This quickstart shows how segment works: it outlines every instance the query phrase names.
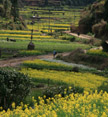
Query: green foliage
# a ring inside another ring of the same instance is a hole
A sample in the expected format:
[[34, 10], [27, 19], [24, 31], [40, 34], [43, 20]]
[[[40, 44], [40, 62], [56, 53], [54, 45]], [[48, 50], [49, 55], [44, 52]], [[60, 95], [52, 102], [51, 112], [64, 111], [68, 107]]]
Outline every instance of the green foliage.
[[0, 16], [2, 16], [3, 18], [4, 12], [3, 6], [0, 6]]
[[33, 61], [26, 61], [22, 64], [26, 67], [28, 67], [34, 69], [45, 69], [54, 70], [67, 71], [74, 71], [72, 66], [69, 66], [58, 63], [54, 62], [44, 61], [40, 60], [37, 60]]
[[105, 91], [108, 92], [108, 82], [106, 80], [105, 83], [104, 81], [100, 87], [98, 87], [98, 91], [99, 93], [102, 89], [105, 93]]
[[48, 4], [48, 0], [45, 0], [45, 4], [43, 5], [47, 6]]
[[68, 36], [64, 36], [63, 35], [62, 40], [70, 40], [68, 41], [73, 42], [77, 39], [73, 36], [70, 36], [66, 35]]
[[68, 39], [72, 42], [76, 41], [75, 40], [75, 37], [71, 37]]
[[102, 44], [103, 50], [104, 52], [108, 52], [108, 46], [107, 42], [103, 41]]
[[33, 50], [28, 51], [30, 50], [27, 51], [26, 49], [25, 51], [23, 50], [21, 51], [19, 51], [19, 55], [22, 56], [33, 56], [45, 54], [44, 52]]
[[48, 87], [43, 93], [44, 96], [45, 94], [46, 98], [47, 98], [51, 97], [49, 98], [53, 97], [58, 94], [61, 94], [62, 97], [64, 97], [72, 93], [75, 93], [73, 94], [78, 93], [83, 93], [84, 89], [82, 88], [72, 86], [72, 88], [70, 87], [69, 89], [68, 86], [57, 86], [53, 87]]
[[30, 90], [30, 80], [27, 76], [22, 73], [18, 72], [14, 70], [12, 70], [0, 68], [0, 107], [1, 105], [4, 109], [11, 108], [11, 105], [14, 101], [17, 106], [21, 101], [23, 101], [25, 97], [26, 97]]
[[104, 7], [105, 8], [104, 17], [106, 18], [104, 18], [107, 22], [108, 20], [108, 0], [106, 0]]
[[107, 22], [103, 20], [102, 21], [94, 25], [93, 24], [92, 31], [95, 35], [95, 37], [100, 38], [103, 40], [107, 40], [108, 35], [107, 31], [108, 33]]
[[[56, 7], [59, 6], [60, 7], [60, 4], [62, 9], [62, 6], [64, 6], [64, 5], [68, 5], [68, 6], [84, 6], [84, 5], [87, 5], [93, 3], [95, 0], [58, 0], [58, 1], [54, 1], [54, 0], [43, 0], [43, 2], [40, 1], [38, 1], [38, 7], [40, 4], [41, 6], [44, 5], [44, 6], [49, 6], [50, 4], [51, 6], [56, 6]], [[32, 5], [32, 2], [30, 2], [30, 0], [27, 1], [26, 0], [22, 0], [26, 2], [29, 3], [29, 4]], [[37, 2], [37, 0], [34, 1], [34, 4], [36, 4], [37, 5], [36, 3]], [[31, 4], [30, 4], [31, 3]]]
[[96, 49], [98, 50], [89, 50], [88, 49], [87, 54], [96, 56], [100, 56], [106, 58], [108, 58], [108, 53], [106, 52], [104, 52], [101, 50]]
[[11, 4], [10, 0], [5, 0], [3, 1], [4, 11], [4, 17], [9, 17], [10, 13]]
[[18, 1], [19, 0], [11, 0], [12, 5], [11, 9], [11, 13], [14, 18], [15, 23], [18, 19], [19, 17], [19, 15], [18, 2]]
[[93, 17], [90, 16], [90, 14], [85, 16], [79, 21], [80, 32], [83, 33], [87, 33], [92, 31], [92, 25], [94, 24], [94, 20]]
[[104, 12], [104, 2], [98, 2], [100, 1], [97, 2], [86, 8], [84, 10], [82, 14], [81, 20], [79, 21], [79, 25], [81, 33], [85, 33], [92, 32], [92, 26], [98, 23], [103, 19], [104, 19], [104, 14], [103, 16]]
[[[48, 41], [44, 42], [45, 41], [41, 42], [43, 41], [37, 42], [39, 41], [34, 41], [34, 43], [36, 46], [36, 50], [38, 50], [46, 53], [50, 52], [54, 52], [53, 51], [55, 48], [57, 52], [64, 52], [71, 51], [78, 48], [79, 47], [85, 49], [90, 48], [90, 46], [88, 45], [76, 43], [75, 42], [71, 43], [67, 43], [53, 42], [49, 41], [48, 43]], [[1, 40], [0, 44], [1, 48], [5, 48], [13, 50], [26, 50], [27, 48], [27, 46], [29, 42], [27, 41], [19, 41], [15, 43], [14, 43], [14, 47], [13, 44], [13, 43], [8, 43], [7, 45], [7, 42], [2, 42]]]

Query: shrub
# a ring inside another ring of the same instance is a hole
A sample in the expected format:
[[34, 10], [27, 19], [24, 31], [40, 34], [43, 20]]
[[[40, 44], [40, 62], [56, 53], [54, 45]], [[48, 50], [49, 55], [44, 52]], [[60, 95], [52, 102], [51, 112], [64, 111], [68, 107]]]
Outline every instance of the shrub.
[[78, 32], [78, 27], [74, 26], [76, 25], [72, 25], [70, 26], [70, 30], [73, 34], [74, 33]]
[[3, 16], [4, 14], [4, 10], [2, 6], [0, 6], [0, 16]]
[[60, 32], [65, 31], [65, 29], [55, 29], [55, 32]]
[[61, 94], [62, 97], [66, 97], [65, 96], [70, 94], [73, 93], [83, 93], [84, 89], [83, 88], [75, 87], [69, 87], [68, 89], [68, 86], [57, 86], [53, 87], [48, 88], [50, 87], [48, 87], [43, 93], [44, 96], [45, 94], [46, 98], [47, 98], [51, 97], [49, 98], [53, 97], [58, 94]]
[[86, 14], [83, 18], [80, 19], [79, 23], [79, 27], [80, 33], [84, 33], [85, 34], [92, 31], [92, 28], [91, 28], [94, 22], [92, 17], [90, 15]]
[[104, 52], [108, 52], [108, 45], [106, 41], [103, 41], [101, 45], [102, 45], [103, 49]]
[[72, 42], [76, 41], [75, 40], [75, 37], [71, 37], [68, 39]]
[[76, 38], [73, 36], [66, 36], [68, 37], [64, 36], [63, 35], [62, 40], [69, 40], [70, 42], [74, 42]]
[[108, 32], [107, 26], [107, 22], [103, 20], [102, 21], [94, 25], [93, 24], [92, 31], [95, 35], [95, 37], [105, 39], [103, 40], [107, 40], [108, 35], [107, 31]]
[[62, 40], [67, 40], [66, 36], [64, 36], [63, 38], [62, 36]]
[[2, 68], [0, 68], [0, 107], [1, 105], [4, 109], [11, 108], [11, 105], [14, 101], [17, 106], [21, 101], [23, 101], [25, 97], [26, 97], [30, 90], [30, 80], [27, 76], [22, 73], [18, 72], [14, 70], [10, 70]]
[[48, 35], [51, 36], [54, 34], [51, 32], [49, 32]]
[[77, 67], [73, 67], [72, 71], [77, 72], [79, 72], [79, 68]]

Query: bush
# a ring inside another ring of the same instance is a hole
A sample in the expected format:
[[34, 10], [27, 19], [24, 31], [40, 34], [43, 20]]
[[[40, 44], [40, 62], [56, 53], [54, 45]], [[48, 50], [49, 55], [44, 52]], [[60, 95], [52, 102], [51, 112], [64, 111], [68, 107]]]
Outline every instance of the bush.
[[89, 32], [92, 32], [92, 26], [94, 22], [92, 17], [90, 15], [86, 14], [83, 16], [84, 17], [80, 19], [79, 23], [79, 27], [80, 33], [84, 33], [85, 34]]
[[73, 36], [66, 36], [68, 37], [65, 36], [61, 38], [63, 39], [61, 40], [69, 40], [70, 42], [74, 42], [76, 38]]
[[73, 67], [72, 71], [77, 72], [79, 72], [79, 68], [77, 67]]
[[68, 88], [68, 86], [58, 86], [54, 87], [50, 87], [49, 89], [49, 87], [43, 92], [43, 96], [44, 94], [48, 100], [49, 96], [50, 98], [53, 97], [58, 94], [61, 94], [62, 97], [66, 97], [65, 96], [70, 94], [73, 93], [83, 93], [84, 89], [79, 87], [76, 87]]
[[65, 29], [55, 29], [55, 32], [61, 32], [65, 31]]
[[0, 16], [3, 16], [4, 15], [4, 11], [3, 6], [0, 6]]
[[101, 38], [105, 40], [107, 40], [108, 35], [107, 31], [108, 33], [108, 30], [107, 25], [108, 25], [106, 21], [102, 20], [102, 21], [94, 25], [93, 24], [92, 31], [95, 35], [96, 38]]
[[78, 32], [78, 27], [74, 26], [76, 25], [71, 25], [70, 28], [71, 33], [75, 33]]
[[18, 72], [14, 70], [11, 70], [0, 68], [0, 106], [2, 106], [5, 110], [12, 107], [11, 106], [11, 105], [14, 101], [17, 106], [21, 101], [23, 101], [29, 92], [30, 90], [30, 80], [27, 76], [22, 73]]
[[103, 41], [101, 45], [102, 45], [103, 49], [104, 52], [108, 52], [108, 45], [106, 41]]
[[71, 37], [68, 39], [72, 42], [76, 41], [75, 40], [75, 37]]

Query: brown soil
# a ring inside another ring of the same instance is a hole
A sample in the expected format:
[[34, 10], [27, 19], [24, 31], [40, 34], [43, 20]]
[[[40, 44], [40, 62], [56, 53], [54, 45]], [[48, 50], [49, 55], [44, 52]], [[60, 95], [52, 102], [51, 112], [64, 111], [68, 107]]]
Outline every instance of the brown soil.
[[[24, 57], [14, 58], [6, 60], [1, 60], [0, 63], [0, 67], [4, 67], [15, 66], [21, 64], [23, 61], [28, 60], [41, 59], [53, 59], [53, 55], [51, 54], [47, 54], [49, 55], [44, 55], [34, 56]], [[69, 54], [70, 53], [65, 52], [67, 53], [61, 53], [61, 55], [65, 56]], [[60, 53], [59, 52], [59, 54], [60, 54]]]
[[28, 60], [41, 59], [48, 58], [52, 58], [53, 57], [52, 54], [50, 54], [46, 55], [32, 56], [26, 57], [14, 58], [6, 60], [4, 60], [0, 61], [0, 67], [14, 66], [21, 64], [23, 61]]
[[64, 32], [70, 35], [72, 35], [78, 37], [82, 39], [88, 39], [88, 40], [92, 39], [96, 39], [98, 38], [94, 38], [94, 37], [83, 34], [80, 34], [79, 37], [77, 33], [71, 33], [70, 31], [66, 31]]

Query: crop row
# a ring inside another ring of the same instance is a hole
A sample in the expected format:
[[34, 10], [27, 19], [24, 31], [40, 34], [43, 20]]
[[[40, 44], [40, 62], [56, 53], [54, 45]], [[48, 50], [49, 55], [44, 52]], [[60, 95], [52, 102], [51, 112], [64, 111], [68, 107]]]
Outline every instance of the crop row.
[[69, 85], [73, 85], [77, 87], [77, 86], [85, 89], [86, 90], [94, 90], [101, 86], [106, 80], [107, 82], [107, 79], [101, 76], [96, 75], [94, 74], [88, 73], [84, 73], [68, 72], [63, 71], [47, 70], [39, 70], [28, 68], [24, 68], [20, 71], [23, 72], [25, 74], [27, 74], [35, 80], [42, 83], [43, 81], [43, 83], [47, 83], [49, 79], [50, 81], [50, 83], [53, 84], [59, 84], [64, 85], [62, 84]]
[[87, 53], [87, 54], [100, 56], [107, 57], [108, 57], [108, 53], [106, 52], [101, 51], [103, 50], [89, 50]]
[[[89, 94], [88, 92], [84, 92], [84, 94], [76, 94], [74, 95], [73, 93], [68, 96], [64, 98], [61, 97], [61, 95], [56, 95], [55, 98], [51, 98], [47, 99], [45, 97], [45, 95], [43, 98], [39, 97], [39, 106], [33, 96], [32, 100], [34, 104], [34, 107], [32, 108], [27, 106], [22, 103], [21, 104], [19, 107], [18, 105], [16, 109], [15, 107], [15, 103], [12, 104], [12, 106], [13, 110], [8, 109], [7, 112], [3, 110], [3, 111], [0, 112], [0, 116], [5, 117], [36, 117], [34, 116], [39, 117], [67, 117], [65, 116], [70, 117], [68, 116], [76, 117], [80, 116], [85, 117], [107, 117], [108, 113], [108, 93], [103, 93], [102, 91], [99, 93], [98, 94], [96, 90], [95, 93], [91, 93]], [[47, 102], [47, 105], [45, 102], [45, 98]], [[1, 110], [2, 108], [2, 107], [0, 108]]]
[[42, 60], [36, 59], [37, 60], [29, 61], [25, 61], [23, 64], [24, 66], [35, 69], [45, 69], [54, 70], [67, 71], [72, 71], [72, 67], [70, 66], [65, 65], [60, 63], [52, 62]]

